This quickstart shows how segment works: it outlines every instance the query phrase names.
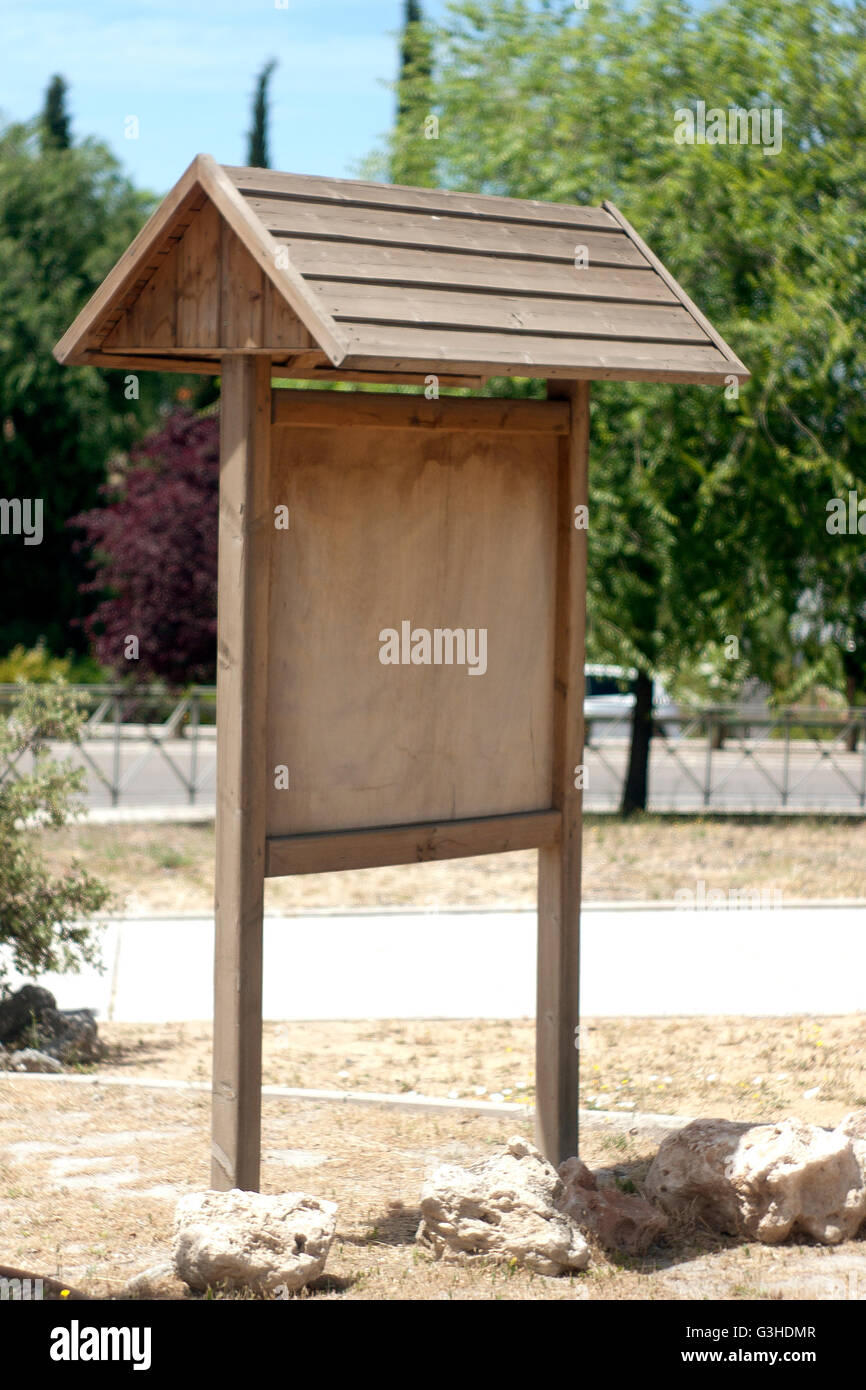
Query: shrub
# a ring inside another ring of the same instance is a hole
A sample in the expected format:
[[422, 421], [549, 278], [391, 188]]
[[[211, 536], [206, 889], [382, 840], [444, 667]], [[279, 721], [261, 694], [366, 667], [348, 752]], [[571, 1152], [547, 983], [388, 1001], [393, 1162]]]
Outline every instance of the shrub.
[[[108, 504], [73, 518], [71, 524], [84, 529], [97, 575], [83, 588], [104, 595], [86, 624], [99, 661], [119, 674], [166, 681], [174, 687], [214, 681], [216, 661], [216, 602], [219, 460], [219, 426], [217, 416], [198, 416], [186, 408], [174, 412], [161, 428], [133, 450], [130, 464], [119, 483], [102, 489]], [[130, 660], [129, 638], [137, 638], [137, 656]]]
[[32, 648], [27, 648], [22, 644], [18, 644], [4, 657], [0, 659], [0, 684], [23, 682], [30, 684], [61, 680], [73, 684], [96, 684], [109, 682], [111, 673], [106, 671], [91, 657], [79, 657], [70, 652], [64, 657], [53, 656], [47, 649], [41, 638]]
[[77, 743], [83, 715], [74, 694], [57, 682], [23, 687], [7, 718], [0, 721], [0, 948], [0, 981], [11, 966], [24, 975], [79, 970], [84, 963], [98, 963], [98, 942], [94, 924], [86, 919], [103, 910], [110, 898], [109, 889], [77, 863], [60, 876], [52, 876], [39, 853], [40, 825], [60, 828], [79, 807], [85, 776], [84, 770], [51, 755], [48, 739]]

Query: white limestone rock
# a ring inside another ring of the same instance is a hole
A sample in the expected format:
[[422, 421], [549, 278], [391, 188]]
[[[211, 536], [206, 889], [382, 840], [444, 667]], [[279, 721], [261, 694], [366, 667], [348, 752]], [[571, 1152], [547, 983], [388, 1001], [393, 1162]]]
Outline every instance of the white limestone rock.
[[696, 1120], [663, 1142], [651, 1166], [645, 1184], [645, 1194], [671, 1216], [690, 1212], [715, 1230], [752, 1237], [766, 1244], [777, 1244], [792, 1234], [805, 1234], [824, 1244], [835, 1244], [854, 1236], [866, 1217], [866, 1180], [852, 1139], [847, 1133], [788, 1119], [774, 1125], [751, 1125], [723, 1120]]
[[555, 1170], [529, 1142], [512, 1137], [505, 1152], [470, 1168], [443, 1164], [424, 1183], [421, 1196], [422, 1219], [416, 1238], [439, 1259], [458, 1261], [486, 1258], [508, 1263], [513, 1262], [546, 1276], [585, 1269], [589, 1261], [590, 1248], [575, 1224], [555, 1206], [565, 1190]]
[[257, 1293], [274, 1296], [299, 1289], [322, 1274], [335, 1232], [337, 1204], [298, 1192], [269, 1195], [234, 1189], [226, 1192], [208, 1191], [179, 1198], [175, 1215], [174, 1270], [191, 1289], [204, 1290], [209, 1286], [233, 1289], [247, 1288]]

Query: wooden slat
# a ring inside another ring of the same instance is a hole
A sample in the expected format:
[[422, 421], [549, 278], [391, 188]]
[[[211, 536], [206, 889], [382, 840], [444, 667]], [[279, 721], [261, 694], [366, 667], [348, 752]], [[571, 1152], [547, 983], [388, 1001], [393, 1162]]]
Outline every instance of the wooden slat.
[[268, 278], [264, 278], [263, 343], [276, 348], [308, 348], [315, 345], [315, 340]]
[[329, 392], [289, 390], [274, 393], [271, 416], [275, 426], [299, 427], [348, 428], [374, 427], [449, 430], [480, 430], [564, 434], [568, 432], [569, 412], [567, 402], [450, 397], [432, 400], [400, 394]]
[[[427, 375], [419, 372], [379, 372], [375, 371], [357, 372], [333, 367], [324, 354], [301, 354], [302, 359], [316, 356], [323, 360], [319, 362], [305, 361], [303, 366], [298, 366], [293, 358], [291, 373], [281, 371], [280, 376], [296, 379], [357, 382], [390, 386], [397, 385], [409, 385], [425, 388], [427, 384]], [[472, 390], [480, 389], [487, 379], [482, 375], [461, 375], [439, 372], [436, 376], [440, 388], [464, 388]]]
[[261, 1121], [261, 1030], [263, 885], [265, 862], [266, 743], [268, 660], [268, 573], [273, 521], [269, 498], [270, 422], [270, 379], [267, 359], [236, 356], [225, 361], [221, 395], [218, 602], [216, 850], [212, 1187], [258, 1189]]
[[309, 279], [307, 283], [338, 322], [375, 324], [421, 324], [433, 327], [469, 327], [477, 331], [506, 331], [553, 335], [583, 335], [627, 341], [642, 339], [655, 342], [710, 342], [706, 334], [686, 310], [677, 305], [642, 305], [549, 299], [543, 300], [465, 291], [415, 289], [409, 293], [403, 288], [359, 283], [334, 285], [326, 281]]
[[[481, 370], [487, 378], [504, 375], [522, 378], [543, 376], [549, 379], [625, 381], [663, 381], [671, 383], [713, 385], [723, 384], [731, 368], [712, 367], [700, 368], [668, 365], [664, 367], [625, 362], [621, 365], [548, 363], [531, 365], [503, 358], [500, 362], [481, 363], [458, 359], [450, 360], [448, 366], [449, 372], [466, 373]], [[409, 363], [405, 357], [366, 357], [353, 355], [345, 359], [345, 366], [340, 368], [334, 379], [347, 380], [367, 379], [369, 373], [385, 374], [389, 380], [397, 380], [397, 374], [404, 372], [411, 366], [416, 372], [422, 370], [427, 374], [438, 374], [437, 362], [423, 363], [417, 360]]]
[[574, 264], [577, 247], [586, 247], [589, 265], [644, 266], [647, 262], [625, 233], [529, 227], [511, 223], [475, 221], [438, 215], [357, 209], [336, 204], [326, 206], [250, 197], [245, 204], [265, 229], [278, 237], [302, 235], [371, 244], [421, 246], [435, 253], [465, 250], [530, 260], [549, 259]]
[[226, 227], [222, 239], [221, 266], [221, 298], [220, 345], [227, 348], [243, 348], [263, 346], [264, 275], [262, 269], [253, 259], [240, 239]]
[[219, 346], [220, 294], [220, 217], [214, 205], [208, 200], [186, 230], [178, 246], [177, 299], [177, 327], [176, 346], [202, 348]]
[[434, 373], [438, 362], [447, 362], [451, 370], [471, 371], [473, 366], [525, 375], [552, 375], [548, 368], [591, 368], [603, 376], [606, 369], [637, 369], [664, 374], [672, 372], [719, 374], [731, 366], [714, 345], [678, 346], [646, 342], [626, 343], [579, 337], [553, 339], [540, 335], [513, 335], [408, 326], [379, 328], [361, 326], [352, 330], [344, 366], [355, 368], [383, 366], [382, 357], [406, 367], [412, 362], [428, 364]]
[[548, 846], [557, 843], [560, 831], [559, 811], [539, 811], [528, 813], [355, 831], [268, 838], [266, 874], [271, 877], [386, 866], [483, 855]]
[[185, 356], [179, 355], [175, 349], [171, 349], [172, 355], [161, 357], [148, 350], [125, 349], [121, 351], [83, 352], [76, 355], [76, 363], [80, 365], [90, 365], [103, 368], [137, 372], [150, 370], [169, 373], [201, 375], [218, 375], [221, 370], [221, 363], [218, 357], [205, 359], [196, 354]]
[[338, 282], [344, 280], [412, 287], [463, 289], [485, 289], [506, 293], [581, 299], [627, 300], [633, 303], [679, 303], [676, 296], [660, 276], [649, 268], [582, 267], [540, 260], [497, 259], [486, 254], [437, 252], [433, 257], [424, 248], [397, 246], [368, 246], [323, 239], [289, 238], [283, 241], [295, 266], [306, 277]]
[[579, 1065], [576, 1030], [579, 1024], [579, 948], [581, 887], [582, 790], [575, 785], [577, 769], [583, 763], [584, 717], [587, 529], [575, 527], [575, 507], [588, 505], [589, 388], [587, 383], [553, 384], [549, 389], [571, 403], [571, 432], [559, 445], [555, 668], [552, 689], [554, 732], [553, 800], [562, 815], [560, 843], [540, 850], [538, 858], [538, 955], [536, 1045], [536, 1135], [539, 1148], [555, 1166], [578, 1152], [578, 1103]]
[[604, 209], [518, 199], [350, 180], [341, 180], [241, 167], [223, 166], [225, 172], [244, 196], [278, 196], [293, 199], [371, 208], [439, 212], [479, 219], [508, 220], [523, 223], [608, 228], [616, 225], [614, 220]]
[[178, 243], [173, 243], [161, 259], [157, 268], [129, 309], [120, 319], [101, 344], [103, 348], [124, 348], [134, 345], [145, 344], [152, 349], [175, 347], [177, 314], [177, 279], [179, 254]]

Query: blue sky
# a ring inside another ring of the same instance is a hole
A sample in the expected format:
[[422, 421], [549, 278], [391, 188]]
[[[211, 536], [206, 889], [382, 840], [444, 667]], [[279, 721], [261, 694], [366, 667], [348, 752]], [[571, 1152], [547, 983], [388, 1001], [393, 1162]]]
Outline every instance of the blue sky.
[[[271, 55], [280, 62], [271, 83], [270, 151], [273, 168], [332, 176], [348, 175], [391, 125], [394, 97], [387, 85], [395, 76], [402, 0], [288, 0], [288, 8], [276, 8], [280, 0], [0, 0], [0, 112], [5, 119], [25, 119], [38, 111], [49, 76], [60, 71], [70, 83], [70, 107], [76, 139], [91, 133], [105, 140], [138, 184], [163, 194], [198, 152], [209, 152], [223, 163], [243, 163], [255, 73]], [[124, 121], [130, 114], [139, 117], [139, 139], [124, 137]], [[432, 17], [441, 13], [444, 0], [428, 0], [424, 11]]]

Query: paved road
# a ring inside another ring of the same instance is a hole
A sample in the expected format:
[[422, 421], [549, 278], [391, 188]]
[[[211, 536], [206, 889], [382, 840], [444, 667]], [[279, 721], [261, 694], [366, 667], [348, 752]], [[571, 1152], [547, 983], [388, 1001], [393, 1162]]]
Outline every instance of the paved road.
[[[709, 809], [728, 811], [771, 811], [776, 810], [861, 812], [866, 811], [866, 755], [833, 751], [832, 763], [812, 745], [792, 743], [787, 777], [791, 792], [786, 804], [780, 790], [785, 781], [785, 753], [782, 743], [750, 745], [747, 756], [736, 744], [711, 754]], [[196, 751], [187, 739], [172, 740], [157, 748], [146, 740], [125, 742], [117, 754], [110, 741], [88, 742], [84, 751], [72, 755], [88, 767], [88, 805], [98, 809], [112, 806], [111, 792], [87, 760], [97, 768], [107, 783], [121, 784], [118, 807], [214, 807], [215, 740], [201, 740]], [[660, 740], [653, 748], [650, 773], [650, 804], [652, 809], [694, 811], [708, 809], [703, 790], [707, 775], [707, 754], [704, 745], [680, 741], [667, 747]], [[627, 746], [622, 739], [606, 741], [587, 751], [588, 783], [586, 809], [598, 811], [616, 808], [627, 757]], [[195, 797], [190, 794], [188, 783], [195, 784]]]
[[[588, 1016], [835, 1014], [866, 1011], [866, 907], [787, 907], [704, 911], [669, 908], [589, 908], [584, 911], [582, 941], [582, 1011]], [[473, 911], [318, 914], [267, 919], [265, 930], [264, 1015], [272, 1019], [455, 1017], [526, 1017], [535, 1013], [535, 913], [530, 911]], [[129, 919], [110, 925], [105, 942], [106, 974], [44, 979], [63, 1007], [97, 1007], [101, 1016], [123, 1021], [203, 1020], [211, 1016], [213, 925], [210, 919]]]

